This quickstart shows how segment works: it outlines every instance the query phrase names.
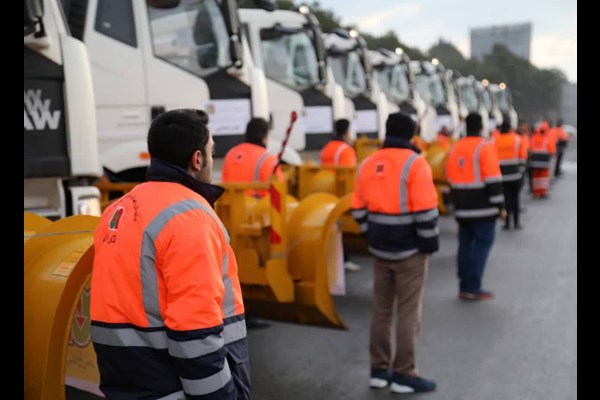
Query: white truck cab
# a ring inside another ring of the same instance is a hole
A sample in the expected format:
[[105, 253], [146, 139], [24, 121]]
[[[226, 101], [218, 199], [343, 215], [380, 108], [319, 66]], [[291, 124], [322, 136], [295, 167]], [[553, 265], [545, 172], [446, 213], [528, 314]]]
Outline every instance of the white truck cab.
[[61, 4], [56, 0], [29, 0], [24, 3], [24, 209], [52, 219], [57, 219], [76, 214], [100, 215], [100, 192], [91, 183], [101, 175], [102, 171], [98, 156], [94, 95], [89, 57], [84, 44], [70, 35], [64, 19]]
[[477, 88], [481, 83], [475, 79], [472, 75], [465, 77], [458, 77], [455, 81], [459, 97], [460, 111], [461, 119], [464, 119], [470, 113], [479, 113], [482, 118], [483, 129], [482, 136], [487, 138], [489, 135], [489, 113], [483, 98], [483, 91]]
[[253, 117], [269, 118], [269, 109], [264, 72], [254, 66], [239, 20], [236, 0], [64, 0], [68, 22], [74, 35], [84, 41], [90, 54], [97, 112], [100, 159], [109, 177], [129, 181], [144, 181], [146, 168], [149, 163], [146, 140], [148, 128], [154, 117], [167, 110], [178, 108], [193, 108], [206, 110], [209, 115], [209, 125], [214, 137], [216, 156], [221, 157], [232, 147], [242, 141], [247, 122]]
[[423, 139], [427, 141], [431, 141], [437, 137], [437, 114], [434, 108], [425, 101], [418, 91], [414, 71], [410, 68], [411, 59], [399, 48], [394, 52], [386, 49], [370, 50], [370, 58], [374, 68], [374, 74], [380, 88], [387, 98], [389, 113], [400, 111], [407, 113], [420, 125], [420, 134]]
[[492, 94], [494, 101], [503, 117], [507, 116], [506, 117], [510, 118], [510, 124], [512, 129], [516, 129], [518, 122], [518, 116], [513, 104], [512, 100], [512, 96], [509, 89], [505, 83], [501, 83], [499, 84], [491, 84], [488, 86]]
[[369, 54], [365, 40], [354, 30], [335, 29], [331, 32], [323, 35], [328, 57], [328, 63], [331, 67], [335, 81], [342, 86], [345, 96], [351, 100], [354, 108], [354, 118], [352, 122], [352, 136], [359, 135], [366, 135], [367, 137], [384, 139], [385, 133], [385, 124], [389, 113], [387, 100], [374, 76]]
[[299, 11], [277, 10], [271, 13], [256, 9], [240, 9], [240, 17], [249, 41], [253, 57], [257, 66], [265, 71], [268, 95], [273, 126], [273, 138], [281, 140], [289, 123], [291, 111], [297, 111], [300, 117], [289, 138], [289, 146], [297, 150], [320, 150], [329, 140], [333, 131], [334, 121], [340, 118], [352, 119], [346, 110], [344, 95], [341, 86], [335, 83], [331, 70], [328, 66], [319, 23], [304, 5]]
[[494, 92], [498, 90], [498, 85], [490, 84], [486, 78], [481, 81], [485, 93], [483, 95], [485, 99], [486, 107], [488, 109], [489, 121], [489, 132], [491, 133], [500, 127], [503, 121], [503, 117], [502, 113], [499, 108], [497, 102]]

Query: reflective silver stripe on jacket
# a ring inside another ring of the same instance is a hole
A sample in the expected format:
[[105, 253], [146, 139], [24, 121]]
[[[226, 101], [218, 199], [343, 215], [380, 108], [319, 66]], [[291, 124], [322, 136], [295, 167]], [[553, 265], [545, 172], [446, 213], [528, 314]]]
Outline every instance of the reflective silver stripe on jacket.
[[235, 342], [246, 337], [247, 333], [245, 320], [241, 320], [230, 324], [225, 325], [222, 333], [224, 340], [224, 344], [227, 344]]
[[231, 379], [231, 373], [226, 357], [224, 361], [224, 366], [222, 370], [206, 378], [198, 379], [190, 379], [180, 378], [184, 392], [187, 394], [196, 396], [205, 395], [217, 391], [226, 385]]
[[408, 204], [407, 181], [409, 172], [412, 165], [418, 156], [418, 154], [414, 153], [408, 159], [403, 166], [401, 173], [400, 184], [400, 205], [399, 212], [401, 213], [405, 212], [409, 212], [408, 208]]
[[414, 215], [410, 214], [404, 215], [396, 215], [374, 214], [368, 214], [368, 221], [371, 222], [388, 225], [401, 225], [410, 224], [415, 221]]
[[183, 391], [180, 391], [173, 393], [161, 398], [157, 399], [158, 400], [185, 400], [185, 395]]
[[484, 217], [497, 215], [499, 212], [498, 208], [494, 207], [493, 208], [489, 208], [469, 210], [455, 210], [455, 217], [469, 218]]
[[336, 151], [334, 155], [334, 163], [336, 166], [339, 165], [339, 159], [341, 155], [346, 148], [351, 147], [346, 143], [342, 142], [342, 143]]
[[438, 217], [439, 216], [439, 212], [437, 208], [435, 208], [426, 212], [417, 214], [414, 215], [416, 222], [426, 222], [434, 219]]
[[99, 344], [117, 347], [148, 347], [154, 349], [168, 349], [168, 339], [165, 330], [151, 332], [138, 330], [133, 328], [108, 328], [92, 324], [91, 329], [93, 342]]
[[521, 163], [521, 160], [517, 158], [513, 158], [515, 159], [504, 159], [499, 161], [500, 166], [504, 166], [517, 165]]
[[489, 177], [484, 179], [484, 182], [487, 184], [499, 182], [502, 182], [502, 175], [497, 175], [499, 176], [495, 176]]
[[[162, 327], [164, 323], [160, 315], [160, 310], [158, 296], [158, 286], [156, 270], [156, 250], [154, 242], [162, 230], [171, 219], [177, 215], [192, 210], [199, 209], [209, 214], [220, 227], [228, 243], [230, 239], [227, 231], [219, 219], [213, 211], [206, 206], [195, 200], [189, 199], [174, 204], [166, 208], [156, 216], [144, 231], [142, 240], [141, 261], [140, 259], [141, 271], [142, 295], [145, 312], [148, 320], [149, 327]], [[226, 306], [229, 304], [222, 304]]]
[[498, 195], [490, 196], [489, 199], [490, 203], [500, 203], [504, 202], [504, 195], [500, 194]]
[[404, 251], [394, 252], [390, 252], [377, 249], [371, 246], [367, 246], [370, 253], [381, 258], [391, 260], [400, 260], [405, 259], [409, 257], [414, 254], [418, 253], [420, 251], [417, 249], [412, 249]]
[[260, 170], [263, 163], [270, 153], [266, 150], [265, 152], [258, 160], [255, 166], [253, 177], [254, 182], [259, 182], [260, 180]]
[[177, 341], [169, 339], [169, 354], [175, 357], [191, 359], [213, 353], [222, 348], [224, 344], [223, 336], [214, 334], [206, 337], [207, 338], [185, 341]]
[[511, 181], [520, 180], [522, 176], [522, 174], [520, 171], [519, 173], [507, 174], [503, 175], [503, 181], [507, 182]]
[[354, 219], [360, 219], [366, 216], [368, 211], [367, 210], [367, 209], [362, 208], [364, 209], [353, 209], [351, 212], [352, 215]]
[[473, 183], [451, 183], [451, 188], [458, 189], [480, 189], [485, 187], [485, 184], [482, 182], [477, 182]]
[[481, 141], [477, 146], [474, 153], [473, 165], [474, 167], [474, 181], [475, 183], [480, 182], [482, 182], [480, 167], [479, 162], [480, 157], [480, 153], [482, 149], [486, 142], [485, 141]]
[[422, 237], [425, 238], [430, 238], [439, 235], [439, 229], [437, 226], [436, 228], [430, 229], [421, 229], [417, 228], [417, 234]]

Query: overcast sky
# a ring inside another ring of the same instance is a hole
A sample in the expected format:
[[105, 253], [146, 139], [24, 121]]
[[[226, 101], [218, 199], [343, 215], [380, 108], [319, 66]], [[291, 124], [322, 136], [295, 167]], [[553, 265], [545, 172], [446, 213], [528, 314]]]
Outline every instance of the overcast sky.
[[395, 30], [402, 42], [425, 51], [441, 37], [454, 43], [466, 57], [470, 56], [469, 30], [474, 27], [528, 22], [532, 22], [531, 62], [536, 66], [546, 68], [555, 67], [564, 71], [570, 81], [577, 82], [577, 0], [375, 0], [320, 0], [321, 6], [334, 10], [336, 14], [342, 16], [342, 24], [356, 24], [361, 30], [375, 34], [381, 34], [391, 29]]

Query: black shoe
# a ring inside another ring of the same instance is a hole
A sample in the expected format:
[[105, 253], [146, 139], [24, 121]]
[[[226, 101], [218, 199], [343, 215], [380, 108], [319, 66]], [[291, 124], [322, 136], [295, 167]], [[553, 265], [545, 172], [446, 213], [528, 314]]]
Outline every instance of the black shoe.
[[388, 386], [390, 382], [392, 377], [388, 370], [380, 369], [376, 369], [371, 371], [371, 375], [370, 379], [369, 386], [374, 389], [380, 389]]
[[514, 228], [516, 230], [523, 230], [523, 225], [519, 224], [516, 224]]
[[510, 230], [510, 229], [509, 225], [504, 225], [502, 228], [502, 230], [506, 231]]
[[391, 391], [394, 393], [403, 393], [426, 392], [430, 392], [436, 390], [436, 384], [433, 380], [429, 380], [418, 376], [414, 377], [404, 376], [394, 373], [392, 378]]
[[255, 318], [246, 318], [246, 325], [247, 329], [262, 329], [267, 328], [271, 326], [271, 322], [268, 321], [263, 319]]

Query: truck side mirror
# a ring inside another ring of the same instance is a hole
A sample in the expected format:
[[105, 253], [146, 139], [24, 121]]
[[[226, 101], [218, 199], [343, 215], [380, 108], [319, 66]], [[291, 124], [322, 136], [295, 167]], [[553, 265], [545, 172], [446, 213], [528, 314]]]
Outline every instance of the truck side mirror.
[[241, 67], [243, 63], [243, 51], [241, 41], [241, 31], [237, 5], [237, 0], [225, 0], [222, 4], [222, 10], [226, 23], [230, 39], [230, 54], [234, 66]]
[[40, 22], [42, 17], [44, 13], [42, 0], [24, 0], [24, 36], [31, 34], [35, 30], [35, 26]]

